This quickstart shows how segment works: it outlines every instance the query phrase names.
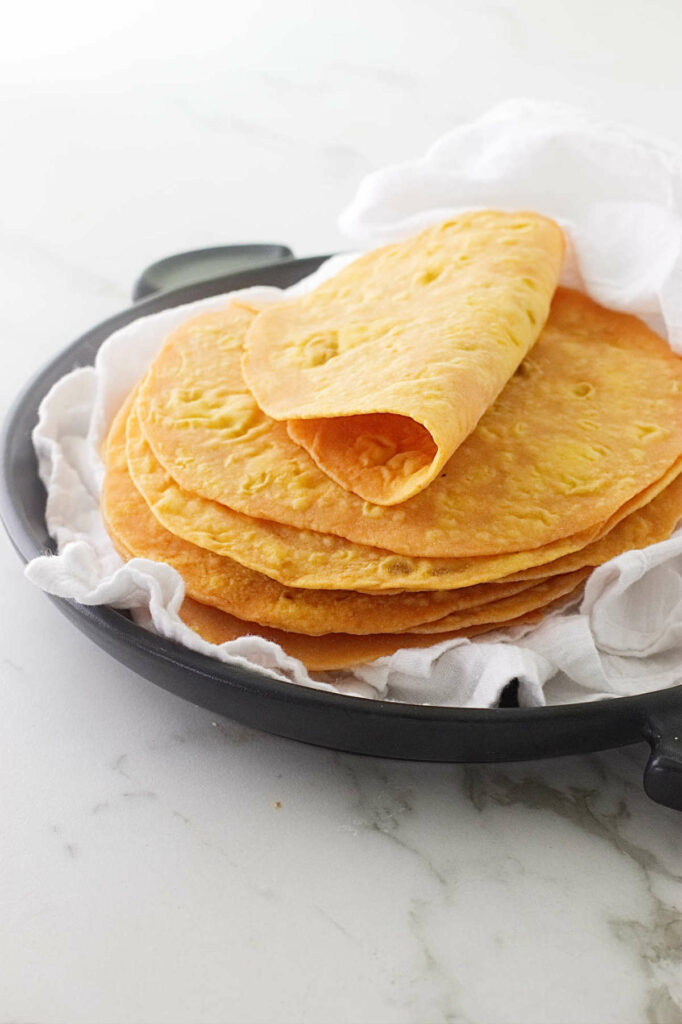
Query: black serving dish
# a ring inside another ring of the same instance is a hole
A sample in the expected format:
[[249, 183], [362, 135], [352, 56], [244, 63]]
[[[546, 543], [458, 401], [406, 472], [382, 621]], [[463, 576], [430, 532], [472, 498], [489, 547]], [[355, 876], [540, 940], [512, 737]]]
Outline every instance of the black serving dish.
[[[227, 666], [139, 628], [123, 613], [107, 607], [88, 607], [53, 596], [54, 603], [73, 624], [116, 659], [163, 688], [201, 706], [254, 727], [300, 741], [356, 753], [402, 759], [450, 762], [486, 762], [523, 760], [594, 751], [648, 740], [652, 751], [644, 775], [644, 787], [651, 798], [670, 807], [682, 810], [682, 686], [628, 698], [544, 708], [461, 709], [390, 703], [321, 692], [278, 681], [257, 670]], [[91, 364], [100, 345], [114, 331], [137, 318], [173, 306], [252, 285], [288, 286], [313, 272], [325, 257], [295, 259], [281, 246], [282, 261], [160, 292], [139, 302], [88, 331], [43, 368], [18, 397], [5, 423], [0, 472], [0, 511], [9, 536], [24, 562], [54, 547], [44, 520], [45, 492], [38, 478], [31, 437], [40, 401], [55, 381], [75, 367]], [[163, 285], [163, 263], [142, 277], [144, 291]], [[200, 254], [189, 256], [188, 273], [195, 273]], [[174, 281], [180, 271], [181, 256], [171, 259]], [[240, 246], [239, 258], [249, 257]]]

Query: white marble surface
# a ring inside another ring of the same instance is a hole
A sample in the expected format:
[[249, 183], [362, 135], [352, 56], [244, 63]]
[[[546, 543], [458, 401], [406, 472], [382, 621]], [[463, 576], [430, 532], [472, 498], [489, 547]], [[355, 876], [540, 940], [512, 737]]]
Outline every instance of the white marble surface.
[[[22, 577], [20, 564], [3, 536], [0, 547], [4, 586], [0, 590], [0, 1024], [311, 1022], [506, 1024], [676, 1024], [682, 1020], [682, 817], [648, 802], [640, 787], [645, 748], [517, 766], [431, 766], [374, 761], [308, 748], [221, 721], [145, 683], [89, 644]], [[0, 401], [5, 405], [36, 366], [89, 325], [127, 304], [131, 283], [144, 264], [170, 252], [229, 241], [284, 241], [302, 255], [341, 246], [334, 219], [367, 169], [417, 153], [449, 126], [507, 96], [519, 94], [569, 100], [682, 142], [682, 9], [676, 0], [558, 4], [529, 0], [488, 3], [347, 2], [337, 8], [307, 3], [187, 4], [124, 1], [103, 12], [97, 4], [28, 5], [13, 11], [0, 39], [0, 123], [3, 127], [0, 223]]]

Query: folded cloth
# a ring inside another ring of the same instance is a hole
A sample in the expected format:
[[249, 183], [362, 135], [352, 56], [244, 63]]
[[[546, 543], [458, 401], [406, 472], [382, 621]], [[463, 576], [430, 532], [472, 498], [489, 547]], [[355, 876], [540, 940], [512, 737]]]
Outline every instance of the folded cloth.
[[398, 240], [463, 210], [492, 207], [504, 210], [530, 209], [543, 213], [562, 225], [573, 250], [564, 264], [563, 284], [583, 290], [602, 305], [637, 315], [668, 340], [675, 351], [682, 350], [682, 153], [662, 141], [649, 139], [621, 127], [600, 122], [569, 106], [514, 99], [494, 108], [478, 120], [456, 128], [436, 142], [421, 159], [388, 167], [366, 176], [338, 224], [356, 245], [373, 246]]
[[[45, 590], [86, 603], [130, 608], [138, 621], [179, 642], [231, 664], [252, 664], [293, 683], [397, 701], [476, 707], [494, 706], [508, 681], [519, 679], [519, 701], [526, 705], [558, 704], [649, 691], [678, 683], [682, 674], [682, 631], [678, 610], [682, 602], [682, 531], [668, 541], [619, 556], [593, 572], [580, 607], [548, 616], [542, 623], [474, 640], [448, 640], [426, 649], [406, 650], [342, 673], [312, 674], [275, 644], [254, 636], [217, 646], [206, 643], [184, 625], [176, 614], [185, 593], [181, 578], [169, 566], [137, 558], [124, 565], [112, 547], [100, 516], [98, 498], [103, 472], [98, 450], [115, 412], [174, 327], [196, 313], [225, 306], [225, 295], [139, 319], [111, 336], [101, 348], [94, 367], [78, 369], [58, 383], [45, 398], [34, 435], [40, 473], [48, 492], [46, 519], [60, 553], [35, 559], [26, 568], [27, 577]], [[473, 208], [532, 209], [556, 219], [565, 230], [570, 256], [562, 281], [585, 291], [602, 304], [639, 315], [682, 353], [682, 157], [662, 145], [596, 122], [570, 108], [515, 100], [446, 135], [420, 160], [370, 174], [341, 218], [342, 229], [361, 247], [401, 239], [458, 211]], [[260, 309], [284, 296], [277, 289], [252, 289], [234, 295]], [[285, 295], [297, 294], [317, 284], [353, 257], [337, 258]]]

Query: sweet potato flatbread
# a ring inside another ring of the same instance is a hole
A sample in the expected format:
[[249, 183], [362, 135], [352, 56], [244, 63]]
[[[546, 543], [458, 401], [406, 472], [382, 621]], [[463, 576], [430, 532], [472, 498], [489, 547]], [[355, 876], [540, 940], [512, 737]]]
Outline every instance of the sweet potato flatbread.
[[557, 574], [570, 573], [585, 567], [595, 567], [629, 550], [640, 549], [668, 538], [682, 520], [682, 474], [670, 482], [663, 490], [641, 509], [632, 512], [601, 538], [579, 550], [543, 565], [525, 569], [508, 576], [506, 580], [535, 580]]
[[561, 598], [574, 593], [592, 572], [588, 567], [574, 572], [558, 575], [538, 583], [529, 589], [477, 608], [464, 609], [455, 611], [438, 620], [409, 628], [406, 633], [437, 633], [483, 625], [491, 626], [498, 622], [505, 622], [536, 610], [543, 610]]
[[198, 546], [228, 557], [287, 586], [317, 590], [336, 589], [371, 591], [402, 590], [449, 590], [495, 581], [533, 566], [539, 566], [581, 549], [605, 534], [632, 511], [645, 505], [682, 471], [682, 458], [669, 469], [666, 474], [619, 509], [612, 519], [584, 532], [529, 551], [478, 558], [418, 558], [353, 543], [344, 539], [249, 517], [185, 490], [177, 484], [156, 459], [142, 432], [134, 407], [127, 421], [126, 457], [131, 476], [155, 517], [169, 532]]
[[433, 480], [497, 396], [540, 335], [560, 273], [564, 244], [560, 227], [536, 213], [466, 212], [403, 242], [370, 251], [310, 293], [268, 308], [255, 318], [247, 334], [243, 365], [245, 379], [260, 408], [274, 419], [287, 421], [290, 437], [306, 449], [320, 468], [341, 486], [376, 504], [393, 505], [414, 496]]
[[142, 557], [168, 563], [180, 573], [185, 583], [187, 593], [198, 600], [262, 625], [313, 635], [334, 632], [357, 634], [396, 632], [443, 617], [453, 612], [471, 610], [487, 603], [493, 603], [535, 587], [535, 582], [491, 583], [460, 590], [371, 595], [340, 590], [313, 591], [288, 588], [225, 557], [194, 545], [170, 533], [156, 520], [130, 478], [125, 455], [125, 426], [130, 402], [117, 415], [109, 435], [105, 452], [106, 468], [101, 505], [107, 529], [117, 549], [125, 558]]
[[110, 437], [107, 452], [107, 468], [102, 499], [103, 514], [111, 537], [124, 557], [143, 557], [166, 562], [181, 572], [188, 594], [203, 602], [258, 623], [310, 635], [337, 632], [360, 634], [399, 632], [430, 632], [444, 632], [482, 624], [495, 624], [540, 608], [575, 589], [590, 570], [553, 577], [549, 582], [485, 584], [456, 591], [370, 595], [339, 591], [299, 591], [284, 587], [227, 559], [173, 536], [158, 523], [135, 488], [127, 470], [121, 416]]
[[[542, 336], [492, 406], [428, 488], [400, 505], [389, 508], [367, 502], [330, 480], [303, 449], [291, 440], [284, 423], [273, 421], [261, 411], [245, 385], [240, 366], [241, 350], [254, 313], [238, 307], [200, 317], [176, 330], [158, 356], [140, 390], [138, 409], [141, 425], [157, 459], [185, 493], [211, 500], [245, 515], [413, 557], [467, 559], [532, 551], [575, 536], [594, 534], [565, 551], [583, 546], [628, 502], [664, 476], [682, 452], [682, 361], [638, 319], [606, 310], [578, 292], [558, 288]], [[498, 576], [548, 560], [544, 557], [507, 567]], [[366, 586], [345, 576], [337, 578], [337, 586]], [[270, 574], [284, 582], [292, 577], [283, 567]], [[456, 586], [451, 575], [443, 586]]]
[[509, 622], [475, 626], [446, 634], [428, 635], [393, 634], [362, 636], [335, 634], [314, 637], [273, 629], [269, 629], [241, 620], [218, 609], [187, 598], [178, 613], [186, 624], [210, 643], [221, 644], [243, 636], [256, 635], [279, 644], [288, 655], [300, 659], [310, 671], [326, 671], [346, 668], [384, 656], [390, 655], [403, 648], [427, 647], [456, 637], [474, 637], [502, 628], [531, 624], [541, 618], [541, 612], [532, 612]]
[[[241, 619], [213, 605], [188, 596], [183, 602], [179, 614], [186, 624], [210, 643], [221, 644], [245, 636], [258, 636], [279, 644], [288, 655], [300, 659], [311, 672], [342, 669], [394, 653], [400, 649], [431, 646], [450, 639], [462, 637], [472, 638], [503, 629], [533, 624], [539, 621], [545, 612], [557, 607], [565, 598], [541, 609], [532, 610], [511, 620], [474, 624], [469, 627], [430, 634], [404, 633], [370, 634], [366, 635], [335, 633], [312, 635], [274, 628]], [[118, 545], [121, 556], [128, 559], [135, 557], [132, 551], [127, 551], [123, 542]]]

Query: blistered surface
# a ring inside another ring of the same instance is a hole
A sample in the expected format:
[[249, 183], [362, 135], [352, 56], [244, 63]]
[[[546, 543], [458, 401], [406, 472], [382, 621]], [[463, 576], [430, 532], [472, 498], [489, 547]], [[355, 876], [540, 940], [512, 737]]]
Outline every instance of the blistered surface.
[[497, 602], [531, 587], [532, 583], [518, 582], [480, 585], [456, 591], [367, 595], [348, 591], [315, 591], [287, 588], [267, 577], [246, 568], [233, 560], [192, 544], [170, 533], [156, 520], [130, 477], [125, 456], [125, 429], [128, 407], [124, 407], [117, 417], [108, 440], [106, 455], [107, 467], [102, 496], [102, 509], [110, 535], [127, 556], [145, 557], [171, 564], [183, 576], [188, 594], [241, 618], [267, 626], [315, 635], [332, 632], [359, 634], [400, 631], [459, 611]]
[[134, 481], [156, 518], [172, 533], [199, 546], [231, 558], [286, 585], [302, 588], [381, 591], [392, 590], [448, 590], [497, 580], [530, 567], [543, 565], [565, 555], [579, 550], [603, 535], [631, 511], [644, 505], [681, 472], [682, 461], [673, 465], [664, 476], [619, 509], [612, 519], [588, 531], [530, 551], [489, 557], [452, 559], [415, 558], [361, 545], [336, 537], [251, 518], [189, 492], [180, 487], [158, 462], [142, 432], [137, 415], [133, 412], [127, 421], [127, 456], [129, 469]]
[[289, 421], [289, 433], [330, 477], [363, 498], [384, 506], [402, 502], [425, 488], [475, 426], [535, 342], [545, 322], [560, 273], [564, 244], [560, 227], [538, 214], [479, 211], [460, 215], [397, 244], [370, 251], [310, 293], [265, 309], [254, 319], [247, 336], [243, 364], [246, 380], [260, 407], [277, 420]]
[[636, 318], [605, 310], [581, 294], [559, 288], [541, 338], [481, 422], [426, 490], [396, 507], [387, 508], [361, 500], [327, 478], [303, 449], [291, 441], [285, 425], [269, 419], [258, 407], [245, 386], [240, 367], [241, 348], [254, 313], [240, 307], [202, 316], [175, 332], [156, 361], [140, 393], [139, 408], [144, 430], [157, 458], [184, 489], [250, 516], [352, 540], [404, 555], [444, 558], [467, 558], [527, 551], [594, 528], [610, 519], [626, 502], [664, 474], [682, 452], [682, 361]]

